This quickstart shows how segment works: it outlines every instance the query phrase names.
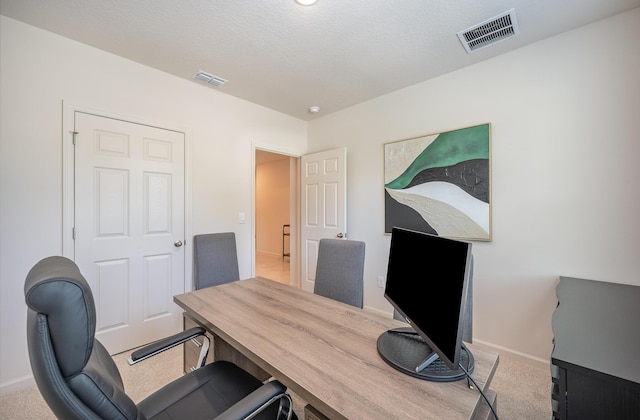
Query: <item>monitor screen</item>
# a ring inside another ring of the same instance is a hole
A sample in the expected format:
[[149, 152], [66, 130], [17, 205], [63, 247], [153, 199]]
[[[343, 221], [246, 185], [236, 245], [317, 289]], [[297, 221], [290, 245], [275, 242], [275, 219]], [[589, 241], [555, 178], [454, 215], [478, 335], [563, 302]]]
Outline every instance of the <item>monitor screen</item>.
[[462, 344], [464, 310], [466, 306], [467, 290], [471, 268], [471, 243], [449, 239], [421, 232], [393, 227], [392, 233], [385, 291], [385, 297], [450, 369], [458, 369]]

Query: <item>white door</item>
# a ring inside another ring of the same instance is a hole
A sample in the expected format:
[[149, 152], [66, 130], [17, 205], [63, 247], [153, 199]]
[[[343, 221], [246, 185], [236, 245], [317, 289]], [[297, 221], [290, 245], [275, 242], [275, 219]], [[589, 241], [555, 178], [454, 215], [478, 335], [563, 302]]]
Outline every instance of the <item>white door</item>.
[[184, 291], [184, 133], [79, 112], [75, 112], [74, 130], [75, 134], [75, 259], [81, 271], [90, 283], [96, 304], [97, 318], [96, 336], [112, 355], [145, 344], [181, 330], [181, 311], [173, 302], [173, 296]]
[[314, 286], [318, 247], [318, 243], [321, 238], [346, 238], [347, 234], [346, 201], [347, 190], [346, 185], [346, 147], [326, 151], [303, 156], [301, 160], [301, 253], [302, 289], [313, 293]]

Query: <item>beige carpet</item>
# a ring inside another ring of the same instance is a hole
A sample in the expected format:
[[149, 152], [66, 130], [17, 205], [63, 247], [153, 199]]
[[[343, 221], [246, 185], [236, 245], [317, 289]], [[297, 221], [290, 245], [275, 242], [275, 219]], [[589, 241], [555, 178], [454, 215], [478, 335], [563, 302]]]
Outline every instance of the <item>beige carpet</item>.
[[[503, 420], [549, 420], [551, 416], [551, 408], [550, 397], [551, 381], [549, 369], [540, 369], [502, 355], [491, 387], [498, 395], [497, 405], [499, 418]], [[133, 400], [138, 402], [162, 385], [181, 375], [182, 370], [182, 348], [178, 347], [133, 366], [128, 366], [126, 362], [129, 352], [118, 355], [114, 357], [122, 375], [126, 390]], [[20, 420], [25, 419], [55, 419], [34, 385], [29, 388], [0, 397], [0, 419]], [[300, 407], [300, 401], [295, 401], [296, 413], [301, 420], [305, 417]]]

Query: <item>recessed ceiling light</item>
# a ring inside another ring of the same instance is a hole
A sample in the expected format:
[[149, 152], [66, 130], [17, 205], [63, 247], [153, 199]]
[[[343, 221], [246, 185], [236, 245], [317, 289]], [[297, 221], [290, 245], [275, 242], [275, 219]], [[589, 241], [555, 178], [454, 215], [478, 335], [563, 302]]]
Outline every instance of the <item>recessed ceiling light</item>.
[[297, 3], [304, 6], [310, 6], [315, 4], [318, 0], [295, 0], [296, 2]]
[[318, 113], [320, 111], [320, 107], [318, 106], [313, 106], [309, 107], [308, 111], [311, 113]]

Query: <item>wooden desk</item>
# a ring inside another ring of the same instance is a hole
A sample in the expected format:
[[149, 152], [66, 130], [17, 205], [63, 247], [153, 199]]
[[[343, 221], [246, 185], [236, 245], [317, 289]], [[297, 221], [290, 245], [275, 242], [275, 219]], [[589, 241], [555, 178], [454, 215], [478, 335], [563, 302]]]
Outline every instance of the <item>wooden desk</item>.
[[[259, 369], [276, 378], [329, 419], [471, 419], [482, 409], [482, 398], [477, 390], [469, 389], [465, 380], [446, 383], [423, 381], [401, 373], [386, 364], [377, 353], [376, 342], [379, 335], [390, 328], [405, 325], [396, 320], [262, 278], [254, 278], [203, 289], [174, 297], [174, 301], [186, 311], [186, 315], [202, 325], [214, 334], [215, 357], [238, 362], [244, 357]], [[487, 392], [498, 362], [498, 354], [480, 345], [467, 345], [474, 355], [476, 366], [471, 377]], [[229, 346], [244, 356], [230, 356], [227, 352]]]

